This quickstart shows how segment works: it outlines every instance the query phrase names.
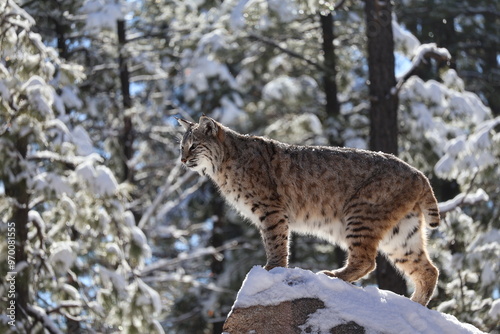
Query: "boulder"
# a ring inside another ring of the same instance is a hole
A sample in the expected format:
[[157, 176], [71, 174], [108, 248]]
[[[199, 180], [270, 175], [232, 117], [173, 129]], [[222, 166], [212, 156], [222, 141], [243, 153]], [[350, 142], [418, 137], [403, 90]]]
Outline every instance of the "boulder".
[[236, 300], [223, 328], [224, 334], [291, 334], [295, 333], [346, 334], [383, 333], [387, 334], [414, 333], [436, 334], [449, 333], [457, 334], [474, 333], [483, 333], [472, 325], [461, 323], [453, 316], [431, 310], [402, 296], [373, 287], [361, 288], [337, 279], [297, 268], [276, 268], [268, 272], [260, 267], [254, 267], [248, 274], [239, 292]]

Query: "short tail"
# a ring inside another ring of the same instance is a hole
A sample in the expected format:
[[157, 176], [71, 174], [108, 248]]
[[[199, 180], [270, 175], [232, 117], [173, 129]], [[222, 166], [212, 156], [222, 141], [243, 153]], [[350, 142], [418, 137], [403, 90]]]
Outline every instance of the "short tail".
[[440, 222], [440, 215], [437, 201], [434, 195], [432, 188], [426, 179], [426, 185], [425, 189], [423, 193], [419, 204], [424, 215], [425, 220], [427, 224], [430, 228], [437, 228]]

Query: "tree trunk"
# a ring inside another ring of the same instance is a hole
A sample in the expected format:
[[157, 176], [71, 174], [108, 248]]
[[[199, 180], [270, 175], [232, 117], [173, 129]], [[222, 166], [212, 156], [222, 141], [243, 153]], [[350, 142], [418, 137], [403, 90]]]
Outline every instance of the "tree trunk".
[[[28, 246], [28, 226], [29, 196], [26, 177], [21, 177], [12, 184], [8, 177], [4, 180], [5, 191], [6, 195], [16, 200], [13, 210], [12, 218], [7, 223], [15, 223], [15, 264], [9, 266], [8, 271], [12, 273], [15, 278], [15, 288], [16, 298], [15, 302], [16, 312], [16, 320], [21, 322], [27, 318], [27, 307], [31, 302], [29, 291], [30, 279], [30, 267], [28, 266], [20, 272], [16, 272], [15, 266], [28, 261], [26, 246]], [[20, 176], [27, 172], [23, 169], [23, 161], [26, 157], [28, 144], [28, 140], [26, 136], [16, 140], [16, 147], [19, 159], [16, 166], [12, 171], [13, 175]]]
[[[394, 90], [396, 84], [394, 62], [394, 45], [391, 21], [391, 6], [390, 1], [365, 0], [366, 30], [368, 41], [369, 89], [371, 105], [370, 112], [370, 150], [381, 151], [398, 155], [398, 123], [397, 119], [398, 97]], [[401, 277], [385, 257], [379, 255], [377, 259], [377, 268], [376, 275], [379, 288], [390, 290], [400, 294], [407, 294], [406, 281]]]
[[121, 86], [121, 90], [123, 102], [123, 106], [125, 114], [123, 118], [124, 123], [122, 132], [120, 136], [120, 142], [123, 146], [123, 181], [132, 181], [133, 176], [129, 168], [128, 163], [131, 159], [133, 155], [133, 145], [134, 137], [133, 126], [131, 116], [126, 114], [127, 109], [131, 108], [132, 102], [130, 92], [130, 84], [129, 73], [126, 58], [124, 54], [126, 39], [126, 35], [125, 20], [117, 20], [117, 26], [119, 49], [119, 73]]
[[66, 42], [65, 32], [65, 28], [57, 19], [53, 19], [54, 24], [55, 28], [55, 32], [57, 37], [57, 49], [58, 47], [60, 57], [66, 60], [68, 59], [68, 50]]
[[328, 117], [334, 117], [338, 115], [340, 111], [340, 106], [337, 97], [336, 72], [335, 65], [334, 41], [335, 37], [334, 34], [333, 17], [330, 11], [327, 15], [320, 14], [320, 19], [322, 30], [322, 34], [323, 40], [322, 47], [324, 55], [324, 65], [329, 71], [325, 72], [323, 80], [324, 88], [326, 99], [326, 113]]
[[[214, 221], [213, 226], [212, 235], [210, 239], [210, 246], [217, 248], [223, 246], [226, 237], [224, 233], [225, 217], [225, 207], [224, 200], [218, 195], [216, 190], [212, 187], [213, 199], [214, 216], [217, 218]], [[211, 264], [211, 275], [215, 282], [219, 275], [223, 273], [224, 267], [224, 257], [219, 258], [213, 254]], [[224, 321], [217, 321], [212, 323], [212, 333], [219, 334], [223, 332]], [[219, 314], [215, 314], [215, 316], [219, 316]]]
[[[484, 61], [482, 65], [484, 80], [486, 83], [483, 89], [485, 97], [488, 101], [488, 105], [491, 109], [494, 116], [500, 116], [500, 69], [498, 55], [500, 51], [498, 39], [490, 38], [489, 41], [489, 46], [484, 48]], [[485, 31], [495, 31], [498, 33], [499, 29], [493, 13], [485, 14]]]

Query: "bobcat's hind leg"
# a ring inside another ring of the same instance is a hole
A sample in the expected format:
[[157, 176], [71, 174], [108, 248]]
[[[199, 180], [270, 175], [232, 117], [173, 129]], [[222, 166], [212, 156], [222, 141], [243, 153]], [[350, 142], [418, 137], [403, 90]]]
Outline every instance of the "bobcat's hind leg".
[[422, 215], [417, 212], [412, 212], [402, 219], [384, 239], [381, 244], [381, 248], [395, 266], [405, 274], [410, 277], [415, 286], [415, 290], [410, 299], [414, 301], [426, 306], [431, 298], [438, 279], [438, 270], [430, 260], [425, 248], [426, 240]]
[[437, 283], [439, 273], [437, 268], [433, 264], [429, 258], [427, 253], [425, 250], [421, 250], [416, 253], [409, 255], [402, 259], [394, 259], [393, 261], [398, 269], [402, 271], [411, 278], [415, 286], [415, 290], [410, 299], [425, 306], [426, 306], [431, 298]]
[[353, 282], [361, 278], [374, 270], [376, 266], [377, 244], [371, 239], [362, 237], [358, 237], [351, 240], [348, 239], [348, 259], [346, 265], [342, 268], [332, 271], [322, 271], [320, 272], [332, 277], [336, 277], [348, 282]]

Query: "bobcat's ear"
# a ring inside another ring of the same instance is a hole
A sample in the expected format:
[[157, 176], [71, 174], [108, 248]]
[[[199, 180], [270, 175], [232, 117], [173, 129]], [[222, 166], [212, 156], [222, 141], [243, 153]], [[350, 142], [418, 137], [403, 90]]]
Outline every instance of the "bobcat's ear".
[[207, 116], [204, 115], [200, 117], [199, 124], [200, 128], [206, 135], [210, 135], [214, 137], [217, 137], [221, 142], [223, 141], [225, 137], [225, 133], [221, 126], [214, 120], [211, 118]]
[[201, 130], [202, 130], [204, 134], [209, 135], [215, 136], [217, 134], [218, 128], [218, 127], [215, 121], [211, 118], [204, 115], [200, 117], [199, 124]]
[[188, 130], [195, 125], [195, 123], [179, 118], [175, 117], [180, 125], [184, 126], [183, 127], [186, 131]]

